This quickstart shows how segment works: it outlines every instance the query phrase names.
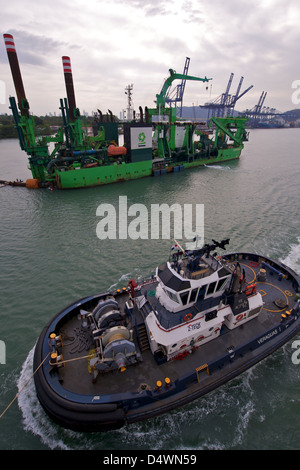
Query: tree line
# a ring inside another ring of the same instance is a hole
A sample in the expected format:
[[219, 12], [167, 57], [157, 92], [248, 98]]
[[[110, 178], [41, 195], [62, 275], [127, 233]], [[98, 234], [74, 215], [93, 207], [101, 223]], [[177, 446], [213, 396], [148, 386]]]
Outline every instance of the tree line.
[[[52, 127], [61, 127], [63, 124], [61, 116], [47, 116], [34, 116], [35, 126], [36, 135], [50, 135], [56, 132]], [[18, 138], [17, 129], [16, 131], [14, 120], [12, 115], [4, 114], [0, 116], [0, 139], [14, 138]], [[86, 125], [92, 125], [93, 118], [86, 118]]]

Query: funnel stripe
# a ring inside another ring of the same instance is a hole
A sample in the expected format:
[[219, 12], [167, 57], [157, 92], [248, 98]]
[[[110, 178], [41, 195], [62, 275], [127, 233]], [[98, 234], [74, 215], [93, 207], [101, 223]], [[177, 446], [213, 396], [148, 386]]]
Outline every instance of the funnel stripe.
[[3, 35], [6, 47], [7, 52], [16, 52], [16, 50], [13, 36], [9, 34], [5, 34]]
[[70, 57], [66, 56], [63, 56], [62, 59], [64, 71], [64, 73], [72, 73]]

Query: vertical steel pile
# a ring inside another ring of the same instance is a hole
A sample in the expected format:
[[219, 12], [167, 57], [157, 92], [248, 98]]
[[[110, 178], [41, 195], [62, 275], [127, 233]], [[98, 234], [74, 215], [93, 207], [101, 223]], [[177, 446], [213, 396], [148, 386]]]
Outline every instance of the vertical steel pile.
[[22, 116], [29, 117], [29, 104], [26, 98], [25, 92], [24, 88], [21, 74], [15, 45], [13, 36], [10, 34], [4, 34], [3, 36], [5, 41], [6, 49], [10, 66], [13, 79], [18, 101], [18, 106], [20, 110]]
[[69, 110], [69, 117], [71, 122], [74, 122], [77, 116], [75, 115], [77, 114], [76, 109], [76, 103], [74, 89], [72, 72], [71, 65], [70, 57], [66, 56], [63, 56], [62, 59], [64, 74], [66, 88]]

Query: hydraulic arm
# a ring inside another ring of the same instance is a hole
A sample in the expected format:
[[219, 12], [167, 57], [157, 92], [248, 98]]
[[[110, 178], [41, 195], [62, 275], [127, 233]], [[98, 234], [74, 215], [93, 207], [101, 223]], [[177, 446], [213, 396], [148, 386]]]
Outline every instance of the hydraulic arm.
[[156, 95], [157, 109], [160, 106], [164, 107], [166, 102], [166, 98], [167, 92], [173, 81], [177, 79], [192, 80], [206, 82], [207, 82], [212, 79], [207, 77], [203, 78], [197, 77], [181, 74], [176, 73], [173, 69], [169, 69], [170, 75], [165, 81], [159, 94]]

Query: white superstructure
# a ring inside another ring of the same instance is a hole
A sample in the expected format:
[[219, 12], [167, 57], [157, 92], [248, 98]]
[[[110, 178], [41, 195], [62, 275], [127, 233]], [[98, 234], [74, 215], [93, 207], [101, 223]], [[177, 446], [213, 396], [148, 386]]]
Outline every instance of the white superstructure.
[[[239, 263], [228, 264], [219, 257], [214, 256], [199, 249], [188, 253], [177, 254], [169, 261], [157, 268], [156, 277], [158, 283], [153, 298], [147, 297], [152, 309], [145, 319], [151, 351], [154, 355], [160, 351], [169, 360], [188, 354], [203, 344], [216, 338], [224, 331], [224, 326], [231, 330], [258, 316], [263, 305], [262, 296], [256, 290], [256, 285], [246, 287], [244, 283], [243, 274]], [[143, 294], [139, 298], [139, 303], [144, 303]]]

